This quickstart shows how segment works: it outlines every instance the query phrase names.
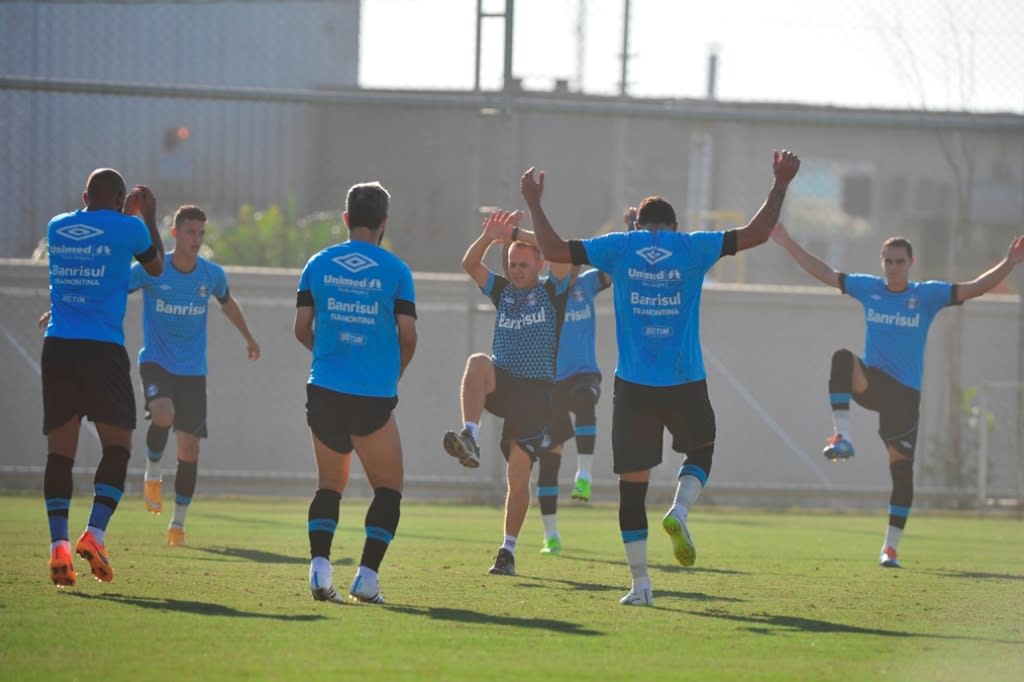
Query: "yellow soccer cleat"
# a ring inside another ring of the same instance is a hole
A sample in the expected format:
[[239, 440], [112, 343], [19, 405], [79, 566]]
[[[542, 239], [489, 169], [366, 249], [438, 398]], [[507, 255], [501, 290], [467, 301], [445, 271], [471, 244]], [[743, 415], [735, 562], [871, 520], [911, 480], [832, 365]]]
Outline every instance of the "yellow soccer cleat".
[[148, 512], [158, 515], [162, 512], [162, 482], [160, 478], [153, 480], [144, 480], [144, 502]]

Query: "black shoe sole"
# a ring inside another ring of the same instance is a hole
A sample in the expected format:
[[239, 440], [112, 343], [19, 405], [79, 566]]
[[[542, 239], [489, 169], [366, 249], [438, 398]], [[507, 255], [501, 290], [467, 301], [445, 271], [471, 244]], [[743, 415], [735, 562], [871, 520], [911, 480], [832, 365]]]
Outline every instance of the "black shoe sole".
[[446, 452], [451, 456], [459, 460], [459, 463], [466, 468], [479, 468], [479, 462], [464, 446], [458, 436], [453, 432], [446, 432], [443, 441], [443, 446]]

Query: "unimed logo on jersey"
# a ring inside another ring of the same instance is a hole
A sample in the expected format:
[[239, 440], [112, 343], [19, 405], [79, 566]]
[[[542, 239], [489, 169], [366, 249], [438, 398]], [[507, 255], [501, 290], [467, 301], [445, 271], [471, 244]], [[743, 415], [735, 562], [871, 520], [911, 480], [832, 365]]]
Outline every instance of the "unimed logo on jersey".
[[352, 273], [358, 273], [369, 268], [375, 267], [379, 264], [372, 259], [362, 254], [355, 253], [351, 253], [343, 256], [339, 256], [332, 259], [332, 261]]
[[73, 241], [81, 241], [95, 237], [103, 234], [103, 230], [95, 227], [81, 224], [62, 226], [56, 230], [56, 234]]
[[668, 258], [673, 254], [669, 251], [659, 247], [649, 246], [634, 252], [648, 263], [652, 265]]

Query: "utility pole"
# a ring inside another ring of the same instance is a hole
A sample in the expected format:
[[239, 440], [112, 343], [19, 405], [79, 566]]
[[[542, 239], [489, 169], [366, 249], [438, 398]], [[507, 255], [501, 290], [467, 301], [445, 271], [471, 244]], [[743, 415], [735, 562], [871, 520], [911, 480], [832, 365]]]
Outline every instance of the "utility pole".
[[630, 57], [629, 51], [630, 15], [630, 0], [624, 0], [624, 11], [621, 60], [621, 69], [619, 95], [622, 99], [627, 97], [628, 76], [628, 64]]

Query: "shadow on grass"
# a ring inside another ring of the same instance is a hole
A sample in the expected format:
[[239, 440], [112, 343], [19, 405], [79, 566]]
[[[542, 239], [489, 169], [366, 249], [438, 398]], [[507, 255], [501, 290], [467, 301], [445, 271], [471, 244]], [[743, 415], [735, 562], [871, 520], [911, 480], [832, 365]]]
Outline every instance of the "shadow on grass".
[[241, 618], [255, 618], [294, 622], [307, 622], [327, 620], [326, 616], [310, 614], [274, 614], [270, 613], [241, 611], [231, 607], [214, 603], [168, 598], [152, 598], [124, 595], [115, 593], [96, 595], [89, 595], [74, 591], [68, 596], [90, 600], [99, 600], [160, 611], [171, 611], [204, 616], [223, 616]]
[[[255, 514], [247, 516], [210, 512], [204, 510], [194, 516], [209, 519], [238, 524], [250, 529], [254, 526], [261, 526], [295, 527], [297, 524], [296, 520], [280, 518], [282, 519], [269, 518], [266, 514]], [[300, 527], [304, 527], [304, 521], [301, 520], [297, 523], [301, 523]]]
[[[520, 587], [533, 588], [546, 588], [552, 583], [564, 585], [574, 591], [589, 592], [608, 592], [623, 595], [629, 590], [628, 585], [611, 585], [578, 581], [556, 578], [525, 576], [519, 576], [525, 579], [534, 581], [534, 584], [522, 583]], [[656, 601], [662, 598], [672, 598], [700, 602], [742, 603], [747, 601], [743, 599], [693, 592], [686, 592], [660, 589], [656, 583], [653, 590]]]
[[[309, 560], [301, 556], [286, 555], [249, 548], [227, 547], [200, 547], [192, 549], [213, 555], [219, 558], [238, 559], [266, 564], [283, 564], [308, 565]], [[354, 561], [350, 558], [332, 559], [332, 565], [336, 566], [343, 565], [351, 565]]]
[[733, 614], [718, 610], [696, 611], [684, 611], [679, 612], [701, 617], [714, 618], [749, 624], [744, 629], [755, 634], [773, 635], [782, 632], [813, 633], [831, 633], [906, 638], [971, 641], [1017, 645], [1024, 644], [1024, 640], [1014, 640], [972, 636], [966, 636], [920, 633], [897, 630], [863, 627], [841, 623], [802, 617], [764, 613], [745, 615]]
[[588, 628], [578, 623], [553, 619], [491, 614], [457, 608], [437, 607], [424, 607], [389, 605], [388, 610], [408, 615], [421, 616], [436, 620], [475, 624], [492, 625], [548, 631], [571, 635], [590, 636], [605, 635], [602, 632]]
[[1024, 581], [1024, 574], [1013, 574], [995, 573], [976, 571], [963, 571], [944, 569], [916, 569], [921, 573], [926, 573], [945, 577], [984, 580], [1001, 581]]
[[[230, 558], [266, 564], [277, 564], [308, 565], [310, 560], [301, 556], [286, 555], [248, 548], [226, 547], [202, 547], [193, 549], [222, 558]], [[333, 566], [349, 566], [354, 565], [354, 560], [350, 558], [334, 558], [331, 562]]]

